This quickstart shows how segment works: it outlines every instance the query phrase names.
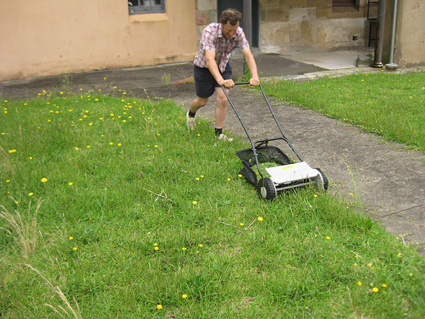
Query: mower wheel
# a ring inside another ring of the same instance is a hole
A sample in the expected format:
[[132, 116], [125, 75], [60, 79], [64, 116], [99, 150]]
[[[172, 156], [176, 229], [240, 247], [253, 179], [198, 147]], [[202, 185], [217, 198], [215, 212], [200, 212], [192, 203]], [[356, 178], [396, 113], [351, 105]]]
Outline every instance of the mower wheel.
[[319, 173], [319, 174], [316, 179], [316, 187], [318, 191], [325, 191], [328, 189], [329, 183], [328, 179], [325, 174], [320, 168], [316, 168], [316, 169]]
[[273, 183], [270, 178], [264, 178], [260, 179], [257, 185], [257, 191], [260, 198], [268, 200], [272, 200], [276, 197], [277, 193], [275, 185]]

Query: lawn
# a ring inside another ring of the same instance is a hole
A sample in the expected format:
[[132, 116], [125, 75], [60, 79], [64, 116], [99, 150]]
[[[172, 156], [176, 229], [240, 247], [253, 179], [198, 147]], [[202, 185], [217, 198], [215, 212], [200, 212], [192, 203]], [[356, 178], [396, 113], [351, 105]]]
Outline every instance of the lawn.
[[360, 127], [367, 131], [377, 133], [389, 140], [393, 140], [420, 151], [425, 151], [425, 113], [424, 109], [425, 101], [425, 72], [400, 74], [387, 73], [356, 74], [342, 77], [330, 78], [324, 78], [309, 82], [297, 83], [293, 81], [280, 81], [264, 84], [264, 88], [270, 96], [290, 102], [302, 107], [308, 108], [322, 113], [330, 117], [335, 118]]
[[40, 92], [39, 99], [20, 101], [1, 101], [0, 126], [0, 277], [0, 316], [6, 318], [282, 318], [420, 318], [425, 316], [424, 259], [400, 239], [389, 235], [375, 222], [357, 212], [356, 202], [346, 202], [310, 188], [280, 195], [272, 202], [258, 199], [255, 189], [237, 174], [243, 165], [234, 152], [250, 146], [237, 137], [232, 144], [216, 140], [211, 134], [211, 121], [202, 120], [195, 131], [188, 131], [185, 124], [185, 111], [171, 100], [147, 101], [129, 98], [117, 91], [116, 96]]

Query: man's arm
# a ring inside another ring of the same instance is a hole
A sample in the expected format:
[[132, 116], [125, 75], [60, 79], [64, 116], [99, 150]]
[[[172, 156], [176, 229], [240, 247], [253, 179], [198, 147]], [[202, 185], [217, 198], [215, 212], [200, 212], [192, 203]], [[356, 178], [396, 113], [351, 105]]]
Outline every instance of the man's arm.
[[244, 55], [246, 62], [251, 73], [252, 78], [248, 81], [251, 86], [257, 86], [261, 83], [260, 82], [258, 75], [256, 63], [251, 51], [249, 47], [248, 47], [241, 50], [243, 55]]
[[217, 64], [215, 60], [215, 51], [211, 50], [205, 50], [205, 52], [206, 62], [209, 70], [217, 82], [220, 86], [231, 87], [235, 86], [233, 80], [224, 80], [220, 72]]

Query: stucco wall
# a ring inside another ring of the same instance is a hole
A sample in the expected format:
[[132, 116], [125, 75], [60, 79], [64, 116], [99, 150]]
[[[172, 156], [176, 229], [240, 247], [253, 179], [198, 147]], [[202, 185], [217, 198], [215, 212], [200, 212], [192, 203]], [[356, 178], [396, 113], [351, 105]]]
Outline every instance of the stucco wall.
[[42, 0], [35, 1], [13, 0], [0, 0], [0, 80], [18, 79], [99, 69], [148, 65], [171, 62], [190, 61], [196, 52], [195, 8], [193, 0], [166, 1], [166, 13], [160, 14], [128, 15], [128, 1], [104, 0], [58, 0], [54, 1]]
[[[397, 25], [395, 43], [396, 47], [394, 55], [394, 62], [401, 66], [409, 66], [421, 64], [425, 64], [425, 2], [422, 0], [399, 0], [398, 3]], [[389, 13], [392, 19], [392, 9]], [[390, 21], [387, 17], [386, 21]]]

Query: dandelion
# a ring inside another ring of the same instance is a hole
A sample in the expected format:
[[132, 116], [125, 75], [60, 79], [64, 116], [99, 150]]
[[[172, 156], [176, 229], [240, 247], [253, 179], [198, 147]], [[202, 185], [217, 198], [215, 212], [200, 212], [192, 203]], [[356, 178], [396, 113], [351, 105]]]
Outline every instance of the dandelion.
[[158, 246], [158, 244], [156, 243], [154, 243], [154, 246]]
[[371, 290], [375, 293], [379, 292], [379, 289], [376, 287], [375, 287]]
[[73, 185], [73, 182], [69, 182], [68, 185], [71, 186]]
[[203, 247], [203, 244], [200, 244], [197, 246], [202, 247]]
[[42, 182], [44, 183], [47, 182], [47, 178], [42, 178], [41, 181]]
[[328, 240], [332, 239], [328, 236], [326, 236], [326, 239]]
[[388, 286], [386, 284], [382, 284], [382, 287], [385, 288]]
[[108, 144], [112, 146], [112, 145], [115, 143], [111, 142]]
[[193, 201], [192, 203], [193, 205], [197, 205], [199, 203], [197, 201]]
[[227, 181], [231, 181], [231, 179], [229, 178], [227, 178]]
[[182, 250], [185, 251], [188, 249], [185, 247], [183, 247]]
[[353, 196], [353, 193], [349, 192], [351, 193], [348, 195]]
[[88, 149], [92, 146], [88, 145], [86, 146], [87, 148]]
[[69, 240], [73, 240], [74, 239], [71, 235], [69, 238]]
[[200, 180], [197, 176], [197, 178], [194, 179], [198, 181]]
[[164, 307], [160, 304], [158, 304], [156, 308], [159, 310], [160, 310]]
[[10, 150], [7, 152], [12, 153], [16, 152], [16, 150]]
[[319, 196], [316, 194], [314, 194], [314, 197], [317, 198]]
[[256, 218], [258, 219], [258, 221], [262, 222], [263, 220], [263, 218], [261, 217]]
[[244, 223], [240, 223], [240, 226], [244, 226]]
[[413, 273], [410, 273], [409, 276], [412, 277], [413, 277]]
[[358, 281], [357, 285], [358, 283], [358, 286], [362, 286], [363, 285], [361, 281]]
[[400, 258], [402, 257], [402, 254], [400, 253], [399, 252], [397, 256]]
[[201, 178], [204, 178], [204, 175], [200, 175]]
[[158, 245], [157, 247], [156, 245], [154, 248], [155, 251], [158, 251], [159, 249]]
[[188, 297], [187, 294], [183, 294], [182, 297], [184, 299], [186, 299]]
[[77, 249], [77, 247], [75, 247], [74, 246], [73, 251], [76, 251]]
[[33, 193], [31, 192], [27, 195], [29, 196], [33, 196]]
[[197, 254], [199, 254], [199, 251], [196, 251]]

